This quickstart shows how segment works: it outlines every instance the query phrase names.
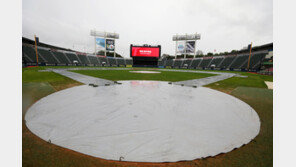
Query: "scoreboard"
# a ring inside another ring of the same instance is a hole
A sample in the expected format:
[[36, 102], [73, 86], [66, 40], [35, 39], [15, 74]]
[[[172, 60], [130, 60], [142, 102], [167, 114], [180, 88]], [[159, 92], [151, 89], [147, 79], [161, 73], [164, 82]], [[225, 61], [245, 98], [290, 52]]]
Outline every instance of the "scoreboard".
[[156, 46], [146, 45], [141, 46], [137, 46], [131, 45], [130, 52], [130, 56], [133, 57], [141, 57], [145, 58], [143, 57], [152, 58], [160, 58], [161, 54], [161, 47], [160, 45]]

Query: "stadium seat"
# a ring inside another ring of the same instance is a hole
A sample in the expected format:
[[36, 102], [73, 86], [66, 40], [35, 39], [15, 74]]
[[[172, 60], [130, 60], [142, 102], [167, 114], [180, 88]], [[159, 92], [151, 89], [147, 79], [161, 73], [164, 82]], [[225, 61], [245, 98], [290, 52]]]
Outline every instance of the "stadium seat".
[[58, 64], [67, 64], [71, 63], [67, 58], [63, 52], [57, 51], [53, 51], [52, 49], [52, 52], [57, 59], [58, 59], [60, 63]]
[[199, 66], [199, 67], [204, 68], [205, 68], [209, 67], [211, 60], [212, 62], [212, 57], [208, 58], [209, 57], [204, 57], [202, 60], [202, 61]]
[[[39, 45], [38, 48], [38, 61], [42, 65], [65, 65], [74, 64], [74, 60], [79, 65], [104, 66], [108, 66], [121, 67], [133, 65], [133, 59], [129, 58], [127, 59], [115, 57], [96, 56], [84, 53], [71, 51], [70, 49], [65, 49], [53, 46], [51, 49], [48, 45]], [[169, 68], [201, 68], [205, 69], [210, 68], [218, 68], [228, 70], [239, 69], [243, 70], [247, 69], [248, 65], [249, 55], [247, 52], [240, 52], [239, 51], [240, 55], [230, 55], [211, 57], [206, 57], [182, 59], [173, 59], [161, 58], [157, 61], [157, 65], [162, 68], [164, 67]], [[36, 65], [37, 62], [36, 57], [35, 47], [30, 43], [22, 43], [22, 59], [24, 64]], [[252, 70], [259, 70], [262, 62], [268, 53], [268, 50], [254, 50], [250, 58], [249, 69]]]
[[103, 66], [109, 66], [109, 64], [106, 57], [100, 56], [99, 58], [98, 56], [100, 64]]
[[22, 61], [24, 64], [28, 63], [32, 63], [32, 61], [31, 60], [27, 58], [28, 57], [24, 55], [26, 54], [22, 53]]
[[197, 68], [202, 60], [202, 58], [196, 58], [194, 59], [193, 59], [191, 64], [191, 68]]
[[65, 52], [66, 57], [70, 60], [71, 64], [74, 64], [74, 61], [78, 61], [78, 64], [82, 64], [81, 61], [80, 61], [75, 53]]
[[237, 56], [225, 56], [225, 57], [222, 61], [220, 65], [216, 66], [219, 68], [224, 69], [230, 68], [229, 67], [236, 57]]
[[165, 60], [163, 59], [159, 60], [158, 61], [158, 66], [164, 66]]
[[179, 59], [175, 59], [174, 62], [173, 67], [176, 68], [180, 68], [182, 66], [183, 60]]
[[191, 64], [193, 59], [185, 59], [183, 62], [182, 67], [187, 68], [189, 68]]
[[[253, 53], [250, 59], [249, 69], [255, 70], [259, 70], [257, 69], [261, 67], [260, 66], [261, 63], [264, 59], [267, 54], [267, 52], [260, 52], [262, 53], [258, 52], [260, 53]], [[244, 64], [242, 68], [247, 68], [247, 64], [248, 63]]]
[[116, 58], [112, 57], [107, 57], [108, 63], [110, 66], [117, 66]]
[[223, 60], [225, 58], [223, 57], [219, 57], [221, 56], [217, 57], [214, 57], [212, 61], [210, 62], [209, 67], [212, 67], [210, 66], [215, 65], [215, 68], [217, 68]]
[[77, 55], [80, 60], [82, 64], [87, 65], [85, 64], [90, 64], [89, 60], [88, 60], [86, 55], [78, 53], [77, 54]]
[[125, 59], [126, 65], [133, 65], [133, 60], [131, 59]]
[[[33, 47], [25, 45], [22, 45], [22, 51], [27, 60], [31, 63], [37, 63], [36, 54], [35, 49]], [[46, 62], [43, 58], [43, 57], [38, 54], [38, 62]]]
[[247, 54], [243, 55], [238, 55], [236, 59], [234, 61], [230, 66], [229, 68], [236, 69], [247, 68], [243, 65], [246, 65], [249, 57], [249, 55], [245, 55]]
[[89, 60], [91, 65], [97, 66], [101, 66], [101, 64], [99, 62], [97, 57], [93, 55], [89, 55], [87, 56]]
[[118, 66], [123, 67], [125, 66], [125, 60], [122, 58], [117, 58], [117, 62]]
[[60, 63], [58, 61], [50, 51], [51, 50], [41, 49], [43, 48], [38, 48], [38, 53], [44, 58], [46, 63], [52, 64], [56, 64]]
[[168, 67], [172, 67], [173, 65], [173, 61], [174, 60], [170, 59], [166, 61], [165, 66]]

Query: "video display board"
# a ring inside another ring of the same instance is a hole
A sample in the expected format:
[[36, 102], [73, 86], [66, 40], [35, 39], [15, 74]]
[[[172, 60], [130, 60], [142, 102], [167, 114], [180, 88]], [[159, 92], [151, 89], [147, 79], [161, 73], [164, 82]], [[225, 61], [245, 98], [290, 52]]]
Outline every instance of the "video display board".
[[96, 45], [98, 45], [104, 48], [105, 48], [105, 39], [103, 38], [96, 38]]
[[111, 39], [106, 39], [106, 50], [109, 51], [114, 51], [115, 45], [115, 40]]
[[159, 58], [161, 53], [160, 52], [160, 46], [135, 46], [131, 45], [131, 57], [150, 57]]
[[186, 53], [194, 53], [195, 49], [195, 41], [187, 41], [186, 44]]

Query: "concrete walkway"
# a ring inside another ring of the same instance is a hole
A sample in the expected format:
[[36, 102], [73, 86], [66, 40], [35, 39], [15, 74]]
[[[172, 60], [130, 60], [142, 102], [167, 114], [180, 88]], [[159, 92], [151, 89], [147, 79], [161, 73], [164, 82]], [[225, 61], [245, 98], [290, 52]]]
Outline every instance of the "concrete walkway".
[[87, 85], [90, 84], [94, 84], [100, 86], [105, 86], [107, 84], [111, 85], [115, 84], [114, 81], [107, 80], [95, 77], [93, 77], [76, 73], [74, 72], [67, 71], [67, 69], [52, 69], [51, 71], [62, 75], [77, 81], [83, 83]]
[[221, 75], [214, 76], [198, 79], [188, 80], [184, 81], [174, 82], [173, 84], [179, 85], [190, 86], [196, 86], [198, 87], [210, 84], [216, 82], [230, 78], [236, 75], [234, 74], [225, 74]]
[[208, 77], [199, 79], [187, 80], [185, 81], [173, 82], [173, 84], [178, 85], [190, 86], [194, 86], [198, 87], [206, 85], [223, 80], [233, 77], [234, 76], [241, 77], [243, 77], [237, 74], [231, 73], [218, 72], [200, 71], [182, 70], [170, 70], [160, 69], [160, 71], [168, 71], [183, 72], [198, 73], [215, 74], [215, 76]]

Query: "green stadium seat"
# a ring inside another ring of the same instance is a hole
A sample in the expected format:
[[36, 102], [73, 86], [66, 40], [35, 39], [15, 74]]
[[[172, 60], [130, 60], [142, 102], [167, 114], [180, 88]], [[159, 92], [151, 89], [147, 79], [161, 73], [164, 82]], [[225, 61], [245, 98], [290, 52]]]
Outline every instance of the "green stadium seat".
[[209, 66], [212, 59], [212, 57], [208, 58], [209, 57], [204, 57], [202, 60], [202, 61], [199, 66], [199, 67], [204, 68], [210, 67]]
[[63, 52], [57, 51], [53, 51], [52, 49], [52, 52], [57, 59], [59, 60], [59, 64], [69, 64], [70, 62], [69, 61]]
[[197, 68], [202, 60], [202, 58], [196, 58], [192, 60], [191, 67], [193, 68]]
[[78, 57], [81, 62], [81, 64], [89, 64], [89, 62], [86, 55], [78, 53], [77, 54]]
[[[27, 45], [22, 45], [22, 51], [28, 62], [29, 61], [31, 63], [37, 63], [36, 52], [35, 53], [35, 48], [32, 47]], [[38, 53], [38, 62], [46, 62]]]
[[237, 56], [225, 56], [225, 57], [222, 61], [220, 65], [216, 66], [219, 68], [225, 69], [229, 68], [230, 64], [233, 62], [236, 57]]
[[38, 52], [46, 61], [46, 63], [53, 64], [57, 64], [59, 63], [54, 56], [49, 50], [38, 48]]

